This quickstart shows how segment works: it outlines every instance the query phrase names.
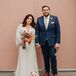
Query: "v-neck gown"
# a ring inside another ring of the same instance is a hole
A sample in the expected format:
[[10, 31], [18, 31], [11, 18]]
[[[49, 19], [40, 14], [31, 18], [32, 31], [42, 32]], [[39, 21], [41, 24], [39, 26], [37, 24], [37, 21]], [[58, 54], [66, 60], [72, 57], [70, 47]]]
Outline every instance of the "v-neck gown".
[[[16, 36], [16, 45], [19, 46], [19, 50], [18, 60], [16, 72], [15, 70], [15, 76], [31, 76], [31, 72], [37, 72], [37, 76], [39, 76], [38, 68], [37, 61], [36, 53], [35, 44], [35, 40], [34, 38], [28, 46], [26, 46], [26, 49], [23, 49], [21, 45], [20, 46], [19, 45], [21, 41], [20, 34], [21, 36], [21, 32], [23, 32], [25, 30], [26, 33], [27, 29], [21, 26], [23, 25], [21, 23], [17, 29]], [[35, 35], [35, 29], [31, 27], [28, 32], [29, 33], [33, 33], [31, 34]]]

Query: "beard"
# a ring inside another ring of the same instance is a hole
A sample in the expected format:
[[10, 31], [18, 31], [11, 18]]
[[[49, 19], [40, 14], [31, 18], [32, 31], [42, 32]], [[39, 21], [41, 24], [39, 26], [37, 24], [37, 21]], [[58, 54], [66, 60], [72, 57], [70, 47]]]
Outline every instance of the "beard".
[[46, 17], [47, 17], [51, 14], [47, 13], [49, 14], [42, 14]]

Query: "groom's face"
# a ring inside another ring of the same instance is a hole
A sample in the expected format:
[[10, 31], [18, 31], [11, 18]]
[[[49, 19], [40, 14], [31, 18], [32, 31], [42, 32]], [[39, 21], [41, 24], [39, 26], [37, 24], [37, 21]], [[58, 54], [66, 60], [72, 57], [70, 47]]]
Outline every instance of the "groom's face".
[[44, 7], [42, 10], [43, 15], [47, 17], [50, 13], [50, 9], [48, 7]]

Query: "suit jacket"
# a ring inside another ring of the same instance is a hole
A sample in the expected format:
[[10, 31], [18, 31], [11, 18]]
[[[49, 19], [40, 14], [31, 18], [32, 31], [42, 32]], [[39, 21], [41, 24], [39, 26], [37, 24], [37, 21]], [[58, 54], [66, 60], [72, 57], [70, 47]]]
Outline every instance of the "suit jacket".
[[54, 46], [56, 42], [57, 43], [60, 43], [60, 27], [59, 22], [57, 16], [50, 15], [50, 17], [48, 26], [47, 30], [45, 27], [44, 20], [44, 16], [42, 16], [37, 19], [36, 32], [36, 43], [38, 43], [42, 45], [44, 45], [46, 41], [47, 39], [47, 41], [50, 46]]

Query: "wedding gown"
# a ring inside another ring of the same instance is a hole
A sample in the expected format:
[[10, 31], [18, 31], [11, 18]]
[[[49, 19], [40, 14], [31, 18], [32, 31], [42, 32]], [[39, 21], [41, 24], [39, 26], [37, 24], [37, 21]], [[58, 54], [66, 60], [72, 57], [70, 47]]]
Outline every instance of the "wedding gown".
[[[27, 45], [25, 49], [22, 48], [22, 46], [19, 46], [19, 52], [18, 59], [17, 68], [15, 72], [15, 76], [32, 76], [31, 73], [32, 72], [36, 72], [37, 74], [37, 76], [39, 76], [38, 68], [37, 63], [36, 53], [35, 46], [35, 39], [33, 39], [29, 45], [28, 43], [28, 47]], [[27, 31], [27, 30], [24, 26], [23, 28], [21, 23], [17, 29], [16, 36], [16, 45], [18, 46], [20, 43], [21, 42], [20, 33], [24, 31], [24, 30]], [[35, 29], [31, 27], [28, 32], [29, 33], [33, 33], [31, 34], [35, 35]]]

